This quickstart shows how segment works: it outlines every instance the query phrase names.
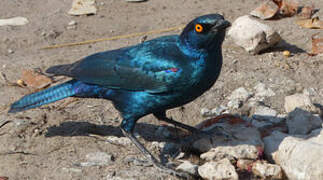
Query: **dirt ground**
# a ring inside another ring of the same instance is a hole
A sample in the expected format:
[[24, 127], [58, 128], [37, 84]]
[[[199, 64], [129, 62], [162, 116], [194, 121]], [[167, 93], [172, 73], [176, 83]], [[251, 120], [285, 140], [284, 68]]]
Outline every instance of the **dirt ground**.
[[[125, 159], [130, 156], [143, 159], [142, 155], [131, 145], [122, 147], [93, 138], [89, 134], [99, 134], [103, 136], [122, 136], [118, 126], [120, 122], [117, 111], [112, 107], [111, 103], [104, 100], [90, 99], [81, 99], [71, 102], [72, 98], [67, 99], [57, 102], [45, 107], [14, 114], [7, 114], [7, 108], [9, 104], [30, 92], [28, 88], [10, 86], [0, 78], [0, 121], [11, 120], [7, 124], [0, 128], [0, 176], [7, 176], [9, 180], [66, 179], [109, 179], [113, 176], [122, 178], [141, 179], [175, 179], [177, 178], [162, 174], [152, 167], [138, 166], [131, 163], [127, 163]], [[131, 38], [86, 45], [47, 50], [39, 49], [49, 45], [80, 41], [166, 28], [185, 24], [197, 16], [210, 13], [221, 13], [232, 22], [238, 17], [247, 14], [258, 5], [261, 1], [251, 0], [168, 0], [159, 1], [152, 0], [142, 3], [128, 3], [123, 0], [96, 0], [98, 11], [96, 15], [88, 16], [71, 16], [67, 14], [72, 4], [70, 0], [35, 0], [31, 1], [15, 0], [0, 0], [0, 18], [6, 18], [20, 16], [28, 18], [29, 24], [17, 27], [0, 27], [0, 70], [10, 81], [14, 82], [20, 78], [22, 70], [37, 68], [44, 70], [53, 65], [74, 62], [83, 57], [99, 51], [109, 50], [139, 43], [142, 37]], [[306, 52], [311, 50], [311, 35], [321, 31], [302, 28], [295, 24], [295, 17], [264, 22], [278, 31], [284, 41], [270, 51], [254, 56], [250, 55], [241, 48], [236, 46], [230, 39], [226, 40], [223, 46], [224, 65], [220, 77], [212, 89], [196, 100], [183, 108], [179, 108], [169, 111], [168, 115], [179, 121], [194, 125], [205, 119], [199, 114], [202, 107], [213, 108], [226, 103], [226, 98], [235, 89], [242, 86], [250, 90], [259, 82], [263, 82], [274, 90], [276, 96], [265, 99], [265, 104], [283, 113], [284, 96], [307, 89], [311, 89], [311, 97], [314, 103], [323, 104], [323, 56], [309, 57]], [[136, 131], [143, 136], [141, 142], [158, 157], [160, 152], [152, 147], [152, 141], [168, 141], [153, 134], [160, 124], [153, 116], [148, 116], [139, 121]], [[105, 152], [114, 156], [114, 161], [108, 165], [84, 167], [78, 165], [85, 160], [86, 155], [95, 152]], [[323, 0], [302, 1], [307, 4], [314, 3], [317, 8], [323, 8]], [[290, 50], [293, 57], [285, 58], [282, 54], [282, 50]], [[181, 33], [176, 31], [168, 33], [149, 35], [148, 39], [168, 34]], [[68, 29], [68, 23], [73, 20], [77, 22], [76, 29]], [[323, 10], [315, 13], [323, 19]], [[59, 78], [54, 78], [60, 82], [65, 79]]]

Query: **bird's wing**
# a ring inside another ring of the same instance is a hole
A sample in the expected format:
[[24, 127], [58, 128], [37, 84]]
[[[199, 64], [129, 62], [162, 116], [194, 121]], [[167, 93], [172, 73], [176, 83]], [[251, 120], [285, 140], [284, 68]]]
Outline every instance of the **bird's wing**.
[[146, 42], [135, 46], [109, 51], [94, 54], [83, 59], [75, 63], [68, 65], [55, 66], [48, 69], [47, 72], [57, 75], [63, 75], [71, 77], [87, 83], [100, 85], [110, 88], [131, 90], [134, 91], [147, 91], [153, 93], [158, 93], [170, 91], [180, 85], [179, 80], [183, 69], [178, 61], [183, 60], [184, 56], [177, 47], [175, 39], [177, 38], [172, 36]]

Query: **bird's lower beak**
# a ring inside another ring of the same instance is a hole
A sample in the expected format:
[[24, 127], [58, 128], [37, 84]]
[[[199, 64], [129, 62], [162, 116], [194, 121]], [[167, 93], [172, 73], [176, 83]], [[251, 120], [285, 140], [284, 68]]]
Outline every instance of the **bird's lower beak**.
[[231, 26], [231, 23], [230, 22], [226, 20], [223, 20], [219, 22], [214, 26], [211, 28], [217, 31], [219, 30], [223, 30]]

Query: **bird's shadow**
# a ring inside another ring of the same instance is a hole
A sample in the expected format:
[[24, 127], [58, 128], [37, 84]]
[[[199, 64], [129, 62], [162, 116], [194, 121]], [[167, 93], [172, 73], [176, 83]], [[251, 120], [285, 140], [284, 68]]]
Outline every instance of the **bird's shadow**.
[[286, 41], [282, 39], [281, 41], [274, 46], [263, 51], [261, 51], [261, 53], [276, 52], [282, 52], [286, 50], [290, 51], [292, 55], [293, 54], [299, 54], [306, 53], [308, 52], [303, 49], [297, 46], [298, 45], [291, 44]]
[[[103, 136], [107, 136], [124, 137], [124, 136], [119, 126], [105, 125], [99, 125], [91, 123], [86, 121], [81, 122], [67, 121], [69, 122], [64, 122], [60, 124], [57, 126], [52, 126], [48, 128], [45, 137], [50, 137], [61, 136], [65, 137], [80, 136], [88, 136], [92, 134]], [[160, 126], [155, 125], [153, 124], [141, 123], [137, 123], [135, 129], [135, 133], [138, 133], [144, 140], [149, 141], [156, 141], [160, 142], [165, 141], [172, 141], [172, 143], [175, 139], [166, 138], [161, 136], [156, 135], [156, 133], [154, 133]]]

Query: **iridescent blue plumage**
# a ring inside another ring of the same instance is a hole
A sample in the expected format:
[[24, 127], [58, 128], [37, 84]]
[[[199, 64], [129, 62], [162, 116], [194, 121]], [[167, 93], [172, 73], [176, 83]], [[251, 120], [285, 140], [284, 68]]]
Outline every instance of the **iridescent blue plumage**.
[[[231, 24], [220, 15], [216, 14], [211, 14], [196, 18], [188, 24], [180, 35], [166, 36], [155, 39], [136, 45], [115, 50], [102, 52], [94, 54], [72, 64], [55, 66], [48, 69], [47, 72], [56, 75], [62, 75], [71, 77], [74, 79], [65, 83], [34, 94], [28, 95], [13, 104], [11, 108], [10, 112], [15, 112], [37, 107], [64, 98], [71, 96], [90, 98], [104, 98], [112, 101], [114, 105], [120, 112], [123, 118], [121, 125], [124, 134], [132, 140], [145, 155], [150, 154], [137, 140], [132, 134], [136, 121], [140, 118], [148, 114], [153, 114], [160, 120], [180, 125], [181, 127], [193, 130], [193, 128], [174, 121], [166, 117], [165, 110], [183, 105], [193, 100], [201, 95], [213, 85], [218, 77], [221, 70], [222, 62], [222, 57], [221, 46], [225, 36], [225, 29]], [[154, 158], [150, 157], [154, 163]], [[161, 167], [155, 162], [156, 166]]]

